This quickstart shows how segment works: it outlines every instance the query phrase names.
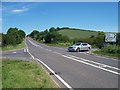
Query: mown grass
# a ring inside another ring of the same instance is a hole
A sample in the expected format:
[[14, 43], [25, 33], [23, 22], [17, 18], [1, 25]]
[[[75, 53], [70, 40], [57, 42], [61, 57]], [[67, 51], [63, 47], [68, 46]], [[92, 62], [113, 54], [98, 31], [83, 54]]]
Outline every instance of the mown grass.
[[80, 30], [76, 30], [72, 29], [74, 30], [64, 29], [59, 31], [60, 34], [68, 36], [70, 39], [81, 38], [88, 38], [92, 35], [97, 36], [98, 32], [92, 31]]
[[58, 87], [52, 80], [48, 75], [39, 65], [34, 62], [23, 61], [19, 60], [3, 60], [2, 63], [2, 87], [5, 88], [42, 88], [40, 89], [45, 88], [58, 88]]
[[25, 48], [25, 41], [22, 42], [22, 43], [15, 46], [10, 45], [2, 47], [1, 46], [2, 50], [1, 48], [2, 51], [13, 50]]

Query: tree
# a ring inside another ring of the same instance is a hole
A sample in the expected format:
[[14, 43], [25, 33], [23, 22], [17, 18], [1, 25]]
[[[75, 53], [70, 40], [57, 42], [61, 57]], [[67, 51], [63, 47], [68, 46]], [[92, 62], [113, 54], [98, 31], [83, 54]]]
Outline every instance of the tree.
[[18, 33], [19, 35], [22, 39], [25, 38], [25, 34], [26, 35], [24, 31], [23, 30], [19, 30]]
[[105, 33], [103, 32], [99, 32], [95, 39], [94, 38], [94, 42], [100, 49], [102, 47], [105, 41]]
[[8, 39], [6, 41], [8, 46], [8, 44], [13, 45], [14, 45], [18, 44], [22, 42], [22, 38], [20, 36], [18, 32], [18, 29], [16, 28], [9, 28], [7, 32], [6, 38]]
[[32, 33], [31, 31], [30, 37], [35, 38], [37, 38], [37, 36], [39, 33], [39, 31], [35, 30], [34, 29]]
[[55, 32], [57, 30], [53, 27], [52, 26], [49, 30], [49, 32]]

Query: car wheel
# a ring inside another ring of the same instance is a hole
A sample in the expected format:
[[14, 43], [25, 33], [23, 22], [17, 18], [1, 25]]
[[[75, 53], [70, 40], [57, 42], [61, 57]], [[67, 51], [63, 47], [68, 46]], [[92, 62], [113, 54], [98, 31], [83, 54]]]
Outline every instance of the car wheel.
[[88, 51], [92, 48], [88, 47]]
[[80, 52], [80, 48], [76, 48], [78, 49], [75, 51]]

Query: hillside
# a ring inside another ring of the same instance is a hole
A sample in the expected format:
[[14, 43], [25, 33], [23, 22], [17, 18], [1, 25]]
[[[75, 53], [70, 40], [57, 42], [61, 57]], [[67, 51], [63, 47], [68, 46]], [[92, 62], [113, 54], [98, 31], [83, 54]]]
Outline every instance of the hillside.
[[87, 30], [73, 29], [63, 29], [57, 32], [61, 33], [60, 34], [68, 36], [70, 39], [79, 38], [88, 38], [92, 35], [96, 36], [98, 33], [99, 32]]

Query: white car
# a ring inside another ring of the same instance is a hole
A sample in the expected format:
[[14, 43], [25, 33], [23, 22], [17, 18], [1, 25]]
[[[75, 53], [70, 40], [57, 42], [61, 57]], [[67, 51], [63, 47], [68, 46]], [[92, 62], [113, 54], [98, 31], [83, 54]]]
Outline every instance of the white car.
[[91, 45], [87, 43], [77, 42], [79, 43], [75, 43], [74, 45], [68, 47], [68, 51], [75, 51], [79, 52], [83, 50], [90, 50], [91, 49]]

